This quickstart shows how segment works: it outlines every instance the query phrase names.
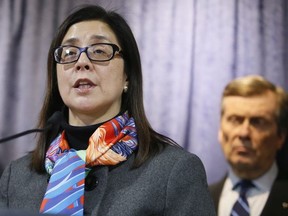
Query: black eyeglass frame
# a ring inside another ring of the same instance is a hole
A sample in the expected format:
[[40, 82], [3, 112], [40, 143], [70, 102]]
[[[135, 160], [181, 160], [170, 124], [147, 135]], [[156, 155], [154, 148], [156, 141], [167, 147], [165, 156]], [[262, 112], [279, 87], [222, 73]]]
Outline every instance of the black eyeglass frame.
[[[119, 47], [115, 44], [111, 43], [96, 43], [85, 47], [80, 47], [72, 45], [66, 45], [60, 46], [54, 50], [54, 60], [59, 64], [68, 64], [73, 63], [78, 61], [82, 53], [85, 52], [86, 55], [90, 61], [101, 62], [109, 61], [114, 58], [114, 57], [117, 51], [122, 57], [122, 52]], [[96, 45], [109, 45], [112, 47], [113, 51], [112, 55], [111, 56], [109, 59], [101, 60], [95, 60], [91, 58], [90, 57], [88, 52], [86, 51], [91, 47]], [[76, 48], [80, 51], [78, 56], [77, 59], [74, 60], [70, 62], [61, 62], [57, 60], [58, 56], [56, 51], [65, 47], [72, 47]]]

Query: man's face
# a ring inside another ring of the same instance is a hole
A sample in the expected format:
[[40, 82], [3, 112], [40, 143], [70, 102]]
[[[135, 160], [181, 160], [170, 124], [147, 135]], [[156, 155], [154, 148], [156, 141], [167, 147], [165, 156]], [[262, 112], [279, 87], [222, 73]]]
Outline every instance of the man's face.
[[278, 134], [276, 120], [276, 111], [278, 107], [276, 96], [271, 91], [264, 94], [250, 97], [230, 96], [224, 98], [222, 102], [223, 110], [219, 132], [219, 142], [220, 142], [225, 156], [235, 173], [242, 176], [239, 177], [243, 178], [257, 178], [266, 172], [271, 166], [275, 158], [277, 150], [281, 148], [284, 140], [284, 136]]

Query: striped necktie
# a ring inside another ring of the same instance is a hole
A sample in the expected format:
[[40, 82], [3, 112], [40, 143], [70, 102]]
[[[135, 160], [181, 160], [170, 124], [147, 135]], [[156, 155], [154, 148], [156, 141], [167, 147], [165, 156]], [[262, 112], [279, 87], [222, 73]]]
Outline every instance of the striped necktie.
[[231, 212], [231, 216], [248, 216], [250, 215], [250, 211], [248, 202], [246, 196], [247, 191], [253, 187], [254, 187], [253, 183], [249, 180], [242, 180], [237, 184], [236, 184], [235, 188], [238, 187], [240, 187], [240, 192], [238, 200], [235, 203], [233, 207]]

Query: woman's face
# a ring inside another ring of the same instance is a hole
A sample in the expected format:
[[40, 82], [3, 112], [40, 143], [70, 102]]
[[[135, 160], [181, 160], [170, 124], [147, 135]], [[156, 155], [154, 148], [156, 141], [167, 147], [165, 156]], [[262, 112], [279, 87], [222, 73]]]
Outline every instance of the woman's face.
[[[77, 62], [66, 64], [57, 64], [57, 75], [59, 92], [65, 104], [69, 109], [69, 122], [71, 125], [78, 126], [89, 125], [99, 123], [111, 119], [120, 112], [121, 102], [121, 97], [124, 86], [128, 85], [127, 77], [124, 71], [124, 61], [120, 55], [116, 53], [114, 57], [110, 61], [100, 62], [90, 61], [85, 52], [82, 52]], [[117, 40], [116, 36], [106, 23], [99, 21], [82, 21], [71, 26], [64, 37], [61, 45], [71, 45], [79, 47], [85, 47], [97, 43], [109, 43], [116, 44], [121, 49]]]

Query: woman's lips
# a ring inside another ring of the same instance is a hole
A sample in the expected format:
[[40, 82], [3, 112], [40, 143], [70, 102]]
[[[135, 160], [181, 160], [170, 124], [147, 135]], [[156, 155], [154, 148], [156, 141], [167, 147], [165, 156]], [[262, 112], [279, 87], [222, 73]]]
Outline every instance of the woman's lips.
[[96, 86], [91, 80], [87, 79], [81, 79], [77, 80], [73, 86], [73, 88], [75, 88], [82, 93], [85, 93], [89, 91], [95, 87]]

